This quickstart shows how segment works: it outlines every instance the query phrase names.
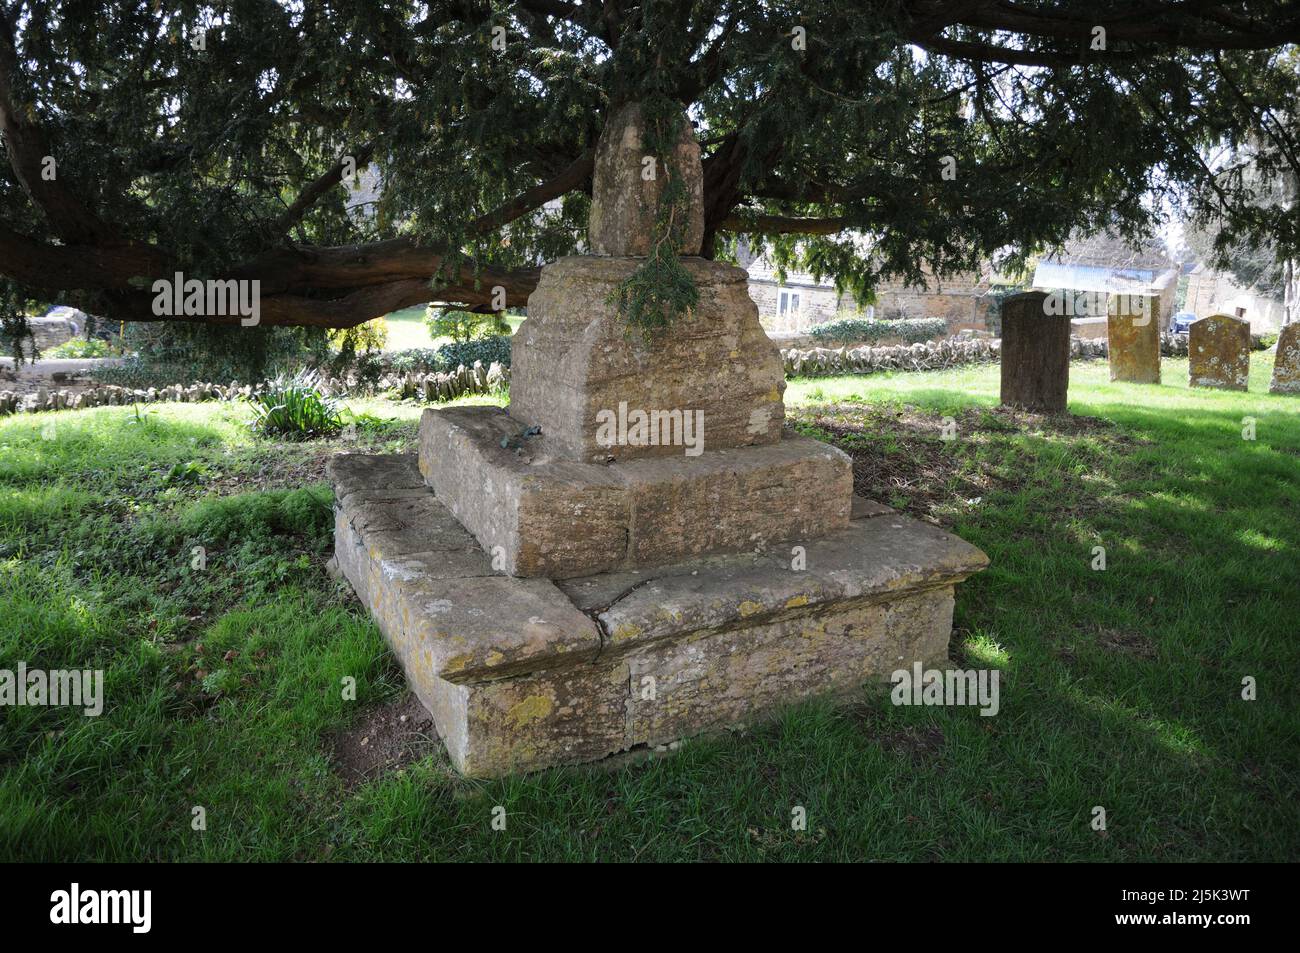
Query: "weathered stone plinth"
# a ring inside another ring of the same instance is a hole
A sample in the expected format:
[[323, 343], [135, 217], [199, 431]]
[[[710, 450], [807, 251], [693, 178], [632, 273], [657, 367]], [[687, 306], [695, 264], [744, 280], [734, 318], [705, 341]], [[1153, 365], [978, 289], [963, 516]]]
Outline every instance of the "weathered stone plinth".
[[[692, 428], [687, 436], [707, 450], [775, 443], [780, 439], [784, 417], [784, 375], [779, 351], [762, 329], [743, 269], [695, 258], [682, 262], [697, 282], [700, 304], [649, 345], [618, 313], [610, 295], [642, 262], [631, 258], [567, 257], [545, 267], [538, 287], [529, 298], [529, 315], [513, 338], [510, 414], [518, 420], [541, 427], [557, 452], [588, 463], [651, 456], [681, 456], [684, 425]], [[643, 440], [637, 439], [635, 414], [648, 418]], [[608, 421], [630, 420], [631, 426], [609, 428]]]
[[1274, 367], [1269, 392], [1281, 394], [1300, 393], [1300, 323], [1293, 323], [1283, 327], [1276, 345]]
[[852, 489], [851, 463], [847, 455], [829, 445], [794, 435], [765, 446], [710, 450], [699, 456], [654, 457], [606, 465], [574, 462], [555, 450], [552, 434], [518, 439], [526, 425], [496, 407], [428, 408], [421, 419], [419, 468], [439, 499], [498, 562], [499, 567], [512, 575], [560, 578], [668, 563], [699, 554], [750, 550], [784, 540], [805, 540], [846, 526]]
[[1250, 327], [1248, 322], [1228, 315], [1217, 314], [1192, 322], [1189, 332], [1189, 385], [1195, 387], [1207, 387], [1246, 391], [1248, 386], [1250, 342]]
[[1111, 381], [1160, 384], [1160, 332], [1159, 315], [1161, 300], [1158, 296], [1143, 297], [1120, 295], [1112, 299], [1107, 321], [1108, 355]]
[[944, 532], [852, 497], [851, 460], [836, 448], [784, 431], [782, 358], [760, 326], [744, 270], [697, 258], [682, 259], [698, 291], [699, 303], [648, 342], [618, 314], [615, 292], [642, 264], [654, 242], [670, 239], [655, 225], [666, 170], [681, 178], [687, 199], [672, 238], [685, 255], [697, 254], [704, 229], [699, 148], [683, 115], [678, 138], [647, 169], [644, 113], [634, 104], [615, 112], [597, 146], [589, 238], [595, 256], [561, 260], [544, 268], [525, 321], [512, 342], [511, 411], [480, 407], [425, 410], [417, 457], [339, 456], [329, 466], [336, 493], [336, 561], [373, 614], [461, 772], [484, 777], [585, 761], [743, 721], [810, 695], [843, 693], [913, 664], [943, 662], [950, 634], [954, 584], [986, 564], [983, 553]]
[[984, 555], [962, 540], [873, 503], [855, 508], [858, 518], [819, 539], [802, 540], [804, 569], [794, 569], [789, 547], [556, 582], [495, 575], [485, 553], [423, 484], [413, 457], [342, 455], [330, 464], [336, 492], [336, 556], [341, 569], [370, 609], [419, 698], [430, 709], [456, 768], [470, 776], [489, 777], [588, 760], [754, 719], [806, 696], [847, 693], [913, 663], [937, 664], [946, 659], [955, 583], [987, 564]]

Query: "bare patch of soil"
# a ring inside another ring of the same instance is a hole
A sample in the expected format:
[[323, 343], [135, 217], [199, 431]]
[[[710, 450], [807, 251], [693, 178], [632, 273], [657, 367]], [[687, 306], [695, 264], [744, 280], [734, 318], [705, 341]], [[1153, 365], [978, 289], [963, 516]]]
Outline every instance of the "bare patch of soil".
[[[275, 489], [296, 489], [325, 481], [325, 466], [339, 448], [331, 445], [297, 446], [285, 447], [272, 445], [254, 459], [244, 464], [236, 471], [223, 474], [204, 485], [209, 491], [223, 495]], [[333, 501], [327, 495], [322, 502], [327, 505]]]
[[370, 709], [354, 727], [335, 736], [331, 742], [332, 755], [336, 771], [342, 776], [348, 787], [353, 787], [377, 776], [413, 763], [431, 752], [439, 740], [432, 718], [416, 696], [409, 694], [399, 700]]
[[1156, 655], [1156, 645], [1150, 638], [1138, 633], [1100, 627], [1097, 637], [1097, 644], [1106, 651], [1124, 654], [1145, 659], [1154, 659]]
[[935, 763], [945, 743], [945, 735], [940, 725], [913, 725], [900, 728], [885, 728], [883, 717], [875, 707], [869, 704], [853, 705], [849, 710], [849, 714], [884, 751], [893, 755], [906, 758], [918, 765]]
[[877, 735], [876, 739], [883, 749], [897, 756], [906, 757], [918, 764], [927, 762], [940, 752], [944, 744], [945, 738], [942, 728], [936, 725], [928, 726], [912, 726], [905, 729], [885, 732]]

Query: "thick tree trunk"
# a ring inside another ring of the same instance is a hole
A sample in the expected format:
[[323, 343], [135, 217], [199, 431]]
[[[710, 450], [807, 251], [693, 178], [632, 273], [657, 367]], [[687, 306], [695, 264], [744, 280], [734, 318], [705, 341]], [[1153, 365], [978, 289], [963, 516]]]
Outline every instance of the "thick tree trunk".
[[1044, 413], [1066, 413], [1067, 407], [1070, 348], [1070, 318], [1065, 315], [1048, 315], [1044, 306], [1047, 295], [1041, 292], [1029, 292], [1006, 299], [1002, 304], [1001, 403], [1006, 406]]

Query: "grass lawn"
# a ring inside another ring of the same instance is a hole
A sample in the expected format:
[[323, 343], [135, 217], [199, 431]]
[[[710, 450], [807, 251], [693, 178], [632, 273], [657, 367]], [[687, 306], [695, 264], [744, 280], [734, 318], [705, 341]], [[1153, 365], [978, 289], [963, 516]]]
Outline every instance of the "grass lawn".
[[415, 348], [426, 348], [435, 346], [425, 323], [425, 307], [421, 305], [404, 309], [388, 314], [385, 319], [388, 327], [388, 337], [385, 350], [394, 351]]
[[[796, 425], [853, 453], [858, 491], [944, 525], [987, 551], [992, 567], [959, 587], [952, 654], [969, 666], [1002, 670], [1001, 713], [988, 719], [973, 709], [893, 708], [886, 687], [869, 687], [853, 707], [801, 704], [762, 726], [683, 744], [675, 756], [638, 763], [570, 769], [488, 783], [458, 779], [440, 752], [406, 737], [391, 767], [362, 780], [344, 769], [335, 753], [402, 707], [403, 681], [362, 606], [322, 570], [333, 541], [324, 459], [343, 447], [412, 450], [418, 407], [368, 400], [356, 443], [271, 444], [248, 436], [244, 408], [211, 404], [98, 409], [4, 419], [0, 431], [0, 668], [104, 668], [106, 709], [97, 719], [59, 708], [7, 708], [0, 717], [0, 856], [7, 859], [1090, 860], [1295, 860], [1300, 853], [1300, 707], [1294, 685], [1300, 666], [1300, 399], [1266, 395], [1270, 356], [1255, 353], [1249, 394], [1188, 390], [1186, 361], [1165, 361], [1166, 386], [1110, 385], [1104, 363], [1073, 365], [1070, 418], [1045, 419], [996, 411], [998, 368], [793, 381], [786, 393]], [[793, 807], [807, 809], [808, 831], [790, 830]], [[1107, 830], [1090, 829], [1094, 805], [1106, 808]], [[1243, 677], [1257, 679], [1258, 700], [1241, 699]], [[507, 809], [507, 830], [491, 828], [495, 805]], [[355, 677], [358, 700], [344, 701], [340, 685]], [[1106, 548], [1106, 570], [1091, 569], [1095, 546]], [[1256, 440], [1243, 440], [1243, 417], [1255, 419]], [[945, 417], [956, 425], [956, 441], [940, 440]], [[192, 830], [195, 807], [204, 807], [206, 830]]]

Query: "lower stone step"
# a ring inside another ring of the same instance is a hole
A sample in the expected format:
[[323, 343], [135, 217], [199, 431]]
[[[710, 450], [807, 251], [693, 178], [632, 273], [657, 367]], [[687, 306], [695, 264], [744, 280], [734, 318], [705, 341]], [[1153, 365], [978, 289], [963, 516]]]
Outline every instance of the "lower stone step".
[[858, 500], [847, 527], [814, 539], [786, 541], [763, 552], [707, 557], [650, 569], [612, 572], [557, 582], [541, 578], [517, 578], [496, 572], [480, 546], [423, 484], [414, 456], [340, 455], [328, 468], [335, 492], [337, 565], [369, 608], [419, 698], [430, 709], [455, 767], [470, 777], [491, 777], [586, 761], [756, 719], [774, 709], [811, 696], [847, 693], [918, 661], [931, 666], [947, 659], [955, 584], [988, 564], [983, 552], [956, 537], [877, 504]]

